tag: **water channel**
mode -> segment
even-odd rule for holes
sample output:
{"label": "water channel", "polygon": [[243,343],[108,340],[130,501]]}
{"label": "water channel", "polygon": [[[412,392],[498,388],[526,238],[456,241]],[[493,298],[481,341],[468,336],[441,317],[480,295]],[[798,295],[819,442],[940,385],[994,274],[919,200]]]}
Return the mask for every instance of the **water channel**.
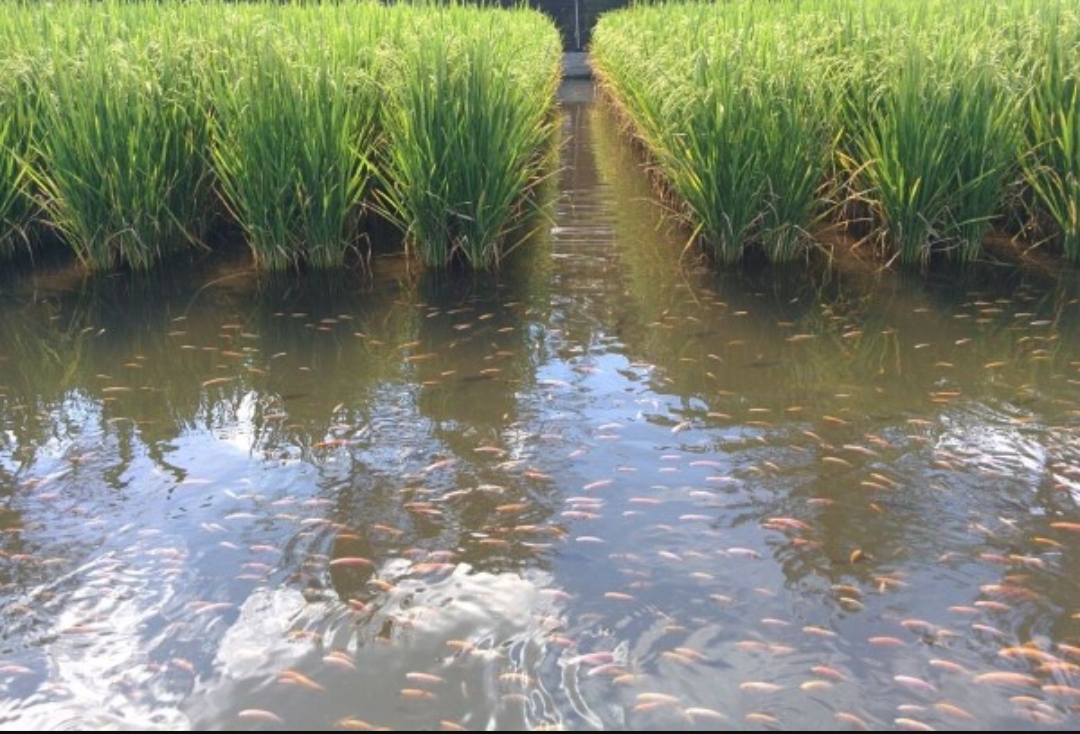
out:
{"label": "water channel", "polygon": [[243,260],[218,259],[152,276],[80,276],[66,266],[11,273],[2,280],[0,334],[0,726],[9,729],[923,729],[1077,729],[1080,719],[1080,523],[1080,276],[998,264],[928,277],[872,267],[758,269],[718,272],[683,250],[686,234],[667,227],[637,158],[586,83],[564,90],[562,164],[549,227],[499,278],[417,276],[397,258],[375,256],[369,277],[256,279]]}

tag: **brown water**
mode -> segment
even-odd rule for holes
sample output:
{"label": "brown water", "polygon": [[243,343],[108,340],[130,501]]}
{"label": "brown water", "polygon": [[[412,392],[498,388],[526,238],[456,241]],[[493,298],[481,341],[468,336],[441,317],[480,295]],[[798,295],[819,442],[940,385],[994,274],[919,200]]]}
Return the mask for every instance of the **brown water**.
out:
{"label": "brown water", "polygon": [[257,280],[239,264],[172,269],[151,280],[116,275],[83,280],[62,269],[6,278],[0,327],[0,609],[0,726],[7,728],[426,729],[851,728],[1075,729],[1080,723],[1080,507],[1080,278],[998,266],[930,278],[858,269],[716,273],[681,252],[684,234],[666,232],[637,162],[605,111],[577,86],[564,106],[565,151],[552,227],[501,280],[418,278],[393,259],[378,259],[372,278]]}

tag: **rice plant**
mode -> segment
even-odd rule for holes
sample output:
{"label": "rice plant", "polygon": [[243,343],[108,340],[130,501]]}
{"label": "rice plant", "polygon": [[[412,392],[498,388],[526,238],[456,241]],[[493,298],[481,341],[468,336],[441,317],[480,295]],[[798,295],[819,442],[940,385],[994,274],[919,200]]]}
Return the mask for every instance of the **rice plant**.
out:
{"label": "rice plant", "polygon": [[23,146],[20,145],[18,124],[19,120],[9,101],[0,99],[0,252],[7,253],[10,249],[12,234],[21,228],[25,218],[20,210],[25,210],[24,201],[24,167],[21,159]]}
{"label": "rice plant", "polygon": [[129,49],[120,41],[109,47],[89,47],[51,73],[45,92],[48,96],[32,150],[36,164],[29,173],[41,194],[45,213],[79,258],[91,270],[105,270],[122,264],[137,269],[148,269],[166,253],[202,240],[209,188],[205,157],[209,142],[208,123],[202,96],[189,71],[196,62],[194,54],[163,46]]}
{"label": "rice plant", "polygon": [[385,187],[381,193],[381,211],[404,230],[409,248],[424,264],[441,268],[458,262],[481,270],[497,266],[508,248],[515,244],[515,228],[523,223],[529,208],[528,194],[544,176],[546,156],[554,134],[553,109],[561,52],[555,27],[539,14],[528,10],[499,11],[460,7],[442,11],[431,8],[404,30],[385,65],[387,95],[383,125],[385,137],[380,164]]}
{"label": "rice plant", "polygon": [[[809,69],[790,63],[779,55],[772,26],[740,25],[741,16],[717,19],[711,8],[687,8],[687,18],[677,30],[660,24],[662,11],[653,11],[647,29],[635,28],[631,16],[622,18],[630,28],[618,28],[614,21],[603,24],[594,32],[593,48],[602,81],[626,110],[635,131],[657,160],[664,183],[686,207],[690,221],[715,259],[727,265],[740,261],[747,246],[758,243],[773,262],[789,261],[798,255],[817,210],[817,192],[823,181],[829,158],[829,124],[818,85],[803,76]],[[689,49],[676,49],[670,38],[689,40]],[[725,40],[715,44],[713,33]]]}
{"label": "rice plant", "polygon": [[213,161],[227,207],[244,231],[257,266],[275,271],[302,262],[318,267],[340,266],[350,250],[357,246],[359,213],[370,181],[370,152],[373,148],[379,92],[367,68],[349,68],[326,59],[312,58],[271,25],[251,35],[246,44],[234,44],[228,69],[217,77],[213,95],[215,113]]}
{"label": "rice plant", "polygon": [[991,4],[965,0],[866,0],[857,4],[826,0],[760,3],[747,1],[640,4],[602,17],[592,39],[593,58],[601,83],[656,167],[663,188],[672,193],[689,223],[719,262],[738,262],[748,246],[763,245],[774,261],[790,259],[811,237],[822,217],[867,216],[871,237],[886,255],[923,268],[933,256],[968,262],[979,256],[986,233],[1005,209],[1006,192],[1018,190],[1022,174],[1043,217],[1054,223],[1066,252],[1076,251],[1079,137],[1076,71],[1080,66],[1080,18],[1066,1],[1005,0]]}
{"label": "rice plant", "polygon": [[19,244],[28,244],[30,240],[29,228],[33,222],[36,209],[28,174],[31,157],[30,146],[39,116],[35,113],[39,97],[33,90],[36,82],[33,59],[18,53],[0,59],[0,256],[10,256]]}
{"label": "rice plant", "polygon": [[1025,179],[1033,193],[1038,209],[1053,221],[1065,258],[1074,263],[1080,263],[1080,21],[1074,16],[1066,23],[1061,13],[1051,14],[1046,41],[1047,53],[1034,68],[1035,83],[1027,108],[1027,145],[1023,160]]}
{"label": "rice plant", "polygon": [[852,134],[852,169],[878,218],[879,234],[904,264],[925,266],[936,250],[964,262],[972,261],[980,252],[980,244],[991,219],[998,213],[1015,160],[1015,142],[1019,131],[1016,102],[985,68],[929,68],[929,61],[917,50],[888,79],[870,105],[851,111],[858,124]]}
{"label": "rice plant", "polygon": [[[381,209],[399,222],[416,253],[445,247],[431,262],[464,261],[481,268],[492,265],[516,242],[550,142],[560,49],[554,25],[538,12],[419,3],[390,6],[378,3],[233,4],[209,0],[186,3],[79,1],[49,5],[0,0],[0,220],[5,231],[35,217],[56,231],[90,270],[124,266],[145,270],[169,252],[206,242],[208,226],[222,222],[221,209],[245,234],[258,268],[279,269],[301,264],[323,267],[340,265],[362,241],[361,223],[379,188]],[[30,68],[27,84],[12,70]]]}

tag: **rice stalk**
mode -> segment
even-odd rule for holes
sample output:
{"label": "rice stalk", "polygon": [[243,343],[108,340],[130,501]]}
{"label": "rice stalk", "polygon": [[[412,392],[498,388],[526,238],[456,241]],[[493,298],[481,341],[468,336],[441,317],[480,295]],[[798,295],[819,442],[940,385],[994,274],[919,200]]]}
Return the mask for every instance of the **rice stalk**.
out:
{"label": "rice stalk", "polygon": [[22,162],[24,155],[22,141],[19,128],[20,120],[11,101],[0,98],[0,254],[8,255],[13,251],[12,240],[15,233],[24,229],[28,219],[25,193],[25,168]]}
{"label": "rice stalk", "polygon": [[11,256],[15,251],[18,243],[29,245],[31,241],[30,229],[38,213],[29,174],[31,159],[31,145],[39,119],[39,96],[35,90],[41,76],[35,73],[35,60],[16,48],[11,55],[0,59],[0,256]]}

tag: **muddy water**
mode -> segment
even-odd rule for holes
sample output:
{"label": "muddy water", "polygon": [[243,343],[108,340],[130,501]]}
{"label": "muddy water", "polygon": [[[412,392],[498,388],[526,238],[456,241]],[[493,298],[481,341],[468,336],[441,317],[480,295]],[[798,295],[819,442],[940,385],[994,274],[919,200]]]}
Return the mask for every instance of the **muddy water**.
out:
{"label": "muddy water", "polygon": [[547,232],[502,279],[444,280],[416,275],[392,258],[377,258],[370,278],[256,280],[242,264],[210,263],[140,279],[117,275],[84,280],[61,268],[5,277],[0,332],[0,724],[5,728],[309,729],[952,728],[1075,729],[1080,722],[1080,507],[1080,278],[997,266],[927,278],[853,267],[717,274],[683,251],[684,234],[666,231],[635,158],[587,87],[574,87],[564,103],[564,165]]}

